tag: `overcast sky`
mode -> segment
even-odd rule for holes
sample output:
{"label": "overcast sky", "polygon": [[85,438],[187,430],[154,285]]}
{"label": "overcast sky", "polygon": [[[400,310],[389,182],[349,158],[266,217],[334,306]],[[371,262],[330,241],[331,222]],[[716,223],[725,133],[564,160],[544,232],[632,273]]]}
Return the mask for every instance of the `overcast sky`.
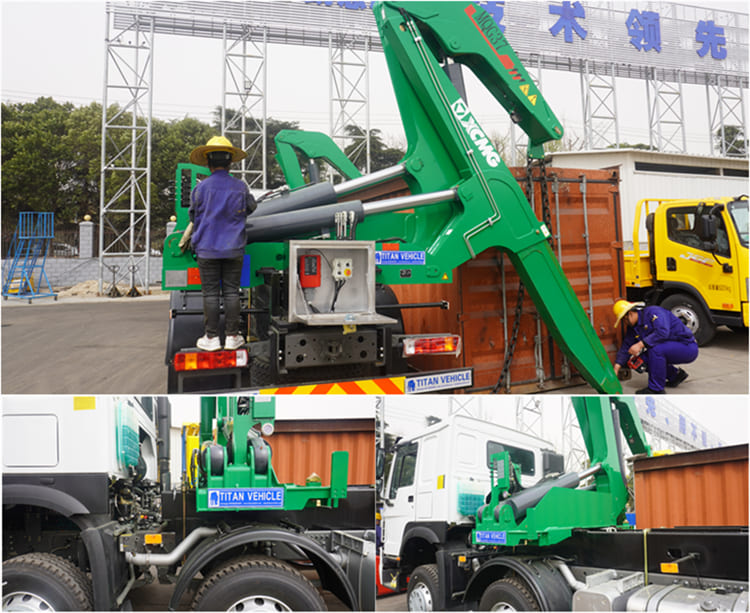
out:
{"label": "overcast sky", "polygon": [[[69,101],[79,105],[102,101],[104,80],[105,2],[76,2],[0,1],[2,8],[2,102],[34,101],[38,96],[50,96],[60,102]],[[223,63],[221,41],[179,36],[157,35],[154,45],[154,116],[164,119],[178,119],[187,115],[209,122],[213,108],[221,103]],[[270,45],[267,56],[269,81],[267,91],[268,117],[300,122],[302,128],[329,132],[328,73],[328,49]],[[371,127],[380,129],[390,144],[406,146],[383,56],[379,53],[370,53]],[[542,90],[571,138],[583,138],[579,78],[577,74],[543,71]],[[627,142],[648,142],[645,88],[643,81],[618,79],[620,139]],[[688,149],[697,153],[708,153],[706,93],[702,86],[685,86]],[[488,133],[501,136],[507,133],[509,123],[505,113],[467,74],[469,103]],[[747,12],[747,2],[729,0],[709,3],[721,9]]]}

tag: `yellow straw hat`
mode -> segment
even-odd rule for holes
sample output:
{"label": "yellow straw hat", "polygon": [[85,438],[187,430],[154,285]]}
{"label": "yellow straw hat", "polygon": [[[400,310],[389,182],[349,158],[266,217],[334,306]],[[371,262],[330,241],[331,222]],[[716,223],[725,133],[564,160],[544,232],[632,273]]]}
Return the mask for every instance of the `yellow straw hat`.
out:
{"label": "yellow straw hat", "polygon": [[207,154],[213,152],[220,151],[227,152],[232,154],[232,162],[236,162],[245,158],[248,154],[241,149],[234,147],[230,141],[225,136],[214,136],[205,145],[197,147],[190,153],[190,162],[197,165],[208,166]]}

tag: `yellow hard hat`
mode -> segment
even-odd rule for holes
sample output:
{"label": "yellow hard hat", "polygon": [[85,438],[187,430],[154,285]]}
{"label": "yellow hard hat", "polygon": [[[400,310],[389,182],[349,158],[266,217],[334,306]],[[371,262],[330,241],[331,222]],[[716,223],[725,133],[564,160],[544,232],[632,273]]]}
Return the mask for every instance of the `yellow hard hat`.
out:
{"label": "yellow hard hat", "polygon": [[381,514],[379,513],[381,512],[376,512],[376,520],[381,520],[382,518]]}
{"label": "yellow hard hat", "polygon": [[616,317],[615,327],[616,329],[621,320],[627,313],[636,308],[644,307],[646,303],[642,302],[632,303],[623,299],[621,299],[616,301],[613,307],[613,311]]}
{"label": "yellow hard hat", "polygon": [[190,162],[197,165],[208,166],[207,154],[212,152],[221,151],[227,152],[232,154],[232,162],[240,161],[246,157],[247,153],[240,149],[233,146],[229,139],[223,136],[214,136],[205,145],[197,147],[190,153]]}

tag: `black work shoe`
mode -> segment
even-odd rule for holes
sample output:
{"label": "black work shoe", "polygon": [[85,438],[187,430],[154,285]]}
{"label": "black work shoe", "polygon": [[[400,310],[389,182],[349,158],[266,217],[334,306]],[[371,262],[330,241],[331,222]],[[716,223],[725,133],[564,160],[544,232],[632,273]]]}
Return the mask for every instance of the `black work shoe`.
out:
{"label": "black work shoe", "polygon": [[649,387],[645,387],[636,391],[636,394],[643,395],[650,395],[665,394],[665,390],[658,391],[654,390]]}
{"label": "black work shoe", "polygon": [[676,372],[672,379],[667,381],[665,385],[672,388],[677,387],[681,383],[688,377],[688,373],[679,367],[677,374]]}

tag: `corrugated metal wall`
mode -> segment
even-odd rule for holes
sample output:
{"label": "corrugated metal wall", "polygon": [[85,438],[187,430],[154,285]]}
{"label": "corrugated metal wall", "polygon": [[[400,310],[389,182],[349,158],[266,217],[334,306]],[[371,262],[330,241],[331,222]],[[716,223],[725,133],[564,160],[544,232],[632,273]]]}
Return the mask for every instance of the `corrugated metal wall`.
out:
{"label": "corrugated metal wall", "polygon": [[[647,198],[682,198],[731,197],[746,193],[748,180],[747,176],[733,176],[733,173],[748,173],[748,159],[728,158],[666,153],[627,149],[581,152],[561,152],[552,154],[553,162],[558,167],[589,168],[608,168],[617,167],[620,174],[621,216],[624,242],[631,242],[635,212],[638,201]],[[635,169],[636,162],[697,167],[695,173],[639,171]],[[647,241],[642,219],[640,242]],[[714,168],[718,174],[699,174],[707,168]]]}
{"label": "corrugated metal wall", "polygon": [[746,526],[748,522],[748,445],[733,446],[651,458],[638,459],[634,461],[636,524],[638,529],[651,528],[671,528],[681,526]]}
{"label": "corrugated metal wall", "polygon": [[353,485],[369,485],[375,483],[375,454],[374,419],[353,419],[351,420],[320,420],[276,421],[274,434],[265,438],[272,448],[272,463],[280,482],[304,484],[306,478],[315,471],[322,479],[323,486],[330,483],[330,459],[332,451],[349,451],[349,483]]}
{"label": "corrugated metal wall", "polygon": [[[546,168],[546,183],[553,234],[561,236],[553,248],[571,285],[587,313],[593,312],[593,326],[607,351],[613,359],[618,345],[611,304],[624,292],[620,254],[621,247],[617,175],[611,171]],[[406,333],[449,332],[462,334],[464,346],[460,358],[433,357],[414,362],[425,368],[435,369],[474,366],[475,391],[493,388],[503,367],[506,339],[512,334],[518,291],[518,278],[509,259],[498,250],[491,249],[455,270],[453,284],[393,286],[400,302],[432,302],[444,299],[450,300],[451,310],[415,309],[403,311]],[[527,294],[523,304],[518,338],[510,372],[513,392],[525,392],[565,385],[563,358]],[[542,194],[540,170],[534,169],[535,213],[542,220]],[[513,168],[512,171],[521,184],[526,174],[526,168]],[[587,180],[585,208],[581,187],[583,174]]]}

